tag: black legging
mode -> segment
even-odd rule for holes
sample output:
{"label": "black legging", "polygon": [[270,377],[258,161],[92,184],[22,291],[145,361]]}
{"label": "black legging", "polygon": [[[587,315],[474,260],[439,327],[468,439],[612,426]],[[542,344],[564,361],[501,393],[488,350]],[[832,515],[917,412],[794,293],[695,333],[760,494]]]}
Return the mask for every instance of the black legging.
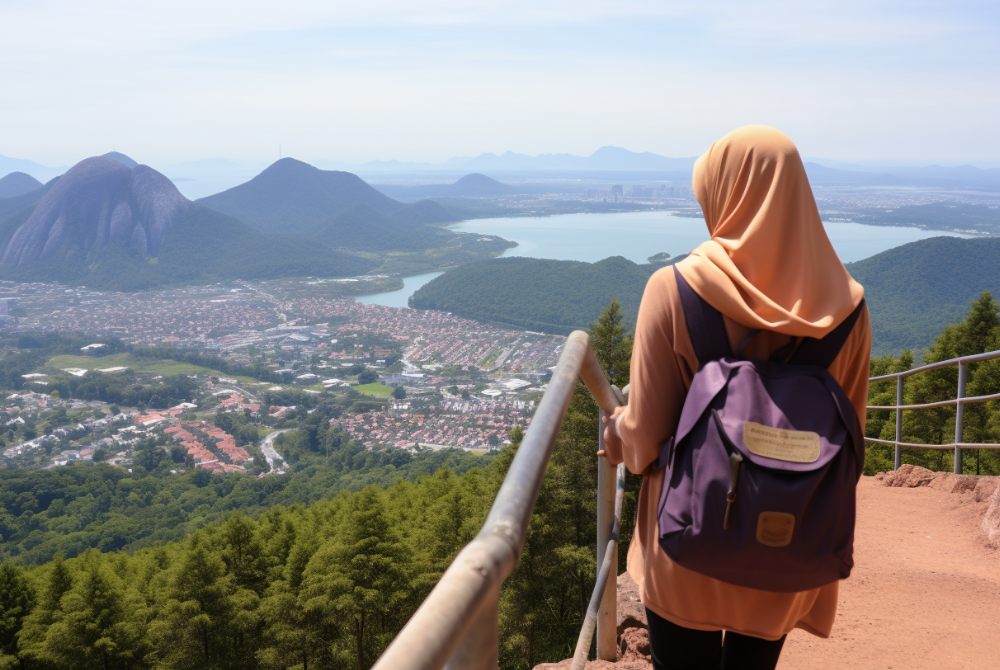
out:
{"label": "black legging", "polygon": [[685,628],[667,620],[646,609],[653,666],[654,670],[775,670],[786,637],[771,641],[731,632],[727,632],[723,643],[722,631],[702,631]]}

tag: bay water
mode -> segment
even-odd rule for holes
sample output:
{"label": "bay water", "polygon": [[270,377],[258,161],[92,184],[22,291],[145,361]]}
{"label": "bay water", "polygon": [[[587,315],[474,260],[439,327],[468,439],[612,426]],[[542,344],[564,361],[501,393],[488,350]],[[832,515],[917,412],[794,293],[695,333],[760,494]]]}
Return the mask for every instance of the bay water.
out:
{"label": "bay water", "polygon": [[[454,231],[495,235],[517,242],[518,246],[507,250],[503,255],[594,262],[617,254],[637,263],[646,263],[649,256],[662,252],[675,256],[687,253],[709,238],[703,218],[681,217],[665,212],[626,212],[601,214],[572,214],[542,217],[515,217],[468,220],[449,227]],[[959,234],[906,227],[872,226],[846,222],[828,221],[823,223],[835,249],[844,263],[860,260],[897,246],[930,237]],[[407,306],[407,300],[418,288],[442,273],[436,272],[404,278],[404,288],[397,291],[358,297],[359,302],[392,306]]]}

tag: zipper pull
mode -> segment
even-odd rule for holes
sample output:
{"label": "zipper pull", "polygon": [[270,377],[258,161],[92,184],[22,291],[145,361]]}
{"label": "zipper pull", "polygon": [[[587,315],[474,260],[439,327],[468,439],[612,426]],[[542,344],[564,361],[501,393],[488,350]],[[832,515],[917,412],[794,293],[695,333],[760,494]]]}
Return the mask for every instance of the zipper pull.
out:
{"label": "zipper pull", "polygon": [[726,496],[727,504],[723,524],[724,530],[729,530],[732,507],[736,499],[736,490],[741,466],[743,459],[741,455],[737,452],[732,452],[729,457],[731,481],[731,486]]}

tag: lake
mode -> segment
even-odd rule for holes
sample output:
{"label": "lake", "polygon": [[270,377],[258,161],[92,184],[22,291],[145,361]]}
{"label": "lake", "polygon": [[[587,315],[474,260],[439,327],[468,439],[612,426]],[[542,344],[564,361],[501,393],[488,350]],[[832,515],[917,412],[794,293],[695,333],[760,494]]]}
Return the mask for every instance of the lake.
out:
{"label": "lake", "polygon": [[418,288],[444,273],[439,271],[402,278],[405,286],[399,290],[355,297],[356,301],[366,304],[375,304],[393,307],[407,307],[409,298]]}
{"label": "lake", "polygon": [[[703,218],[678,217],[665,212],[629,212],[603,214],[573,214],[544,217],[497,218],[469,220],[449,227],[454,231],[496,235],[518,243],[517,247],[509,249],[502,255],[595,262],[618,254],[637,263],[646,263],[649,256],[664,251],[673,256],[688,253],[709,237]],[[943,231],[931,231],[915,228],[872,226],[843,222],[823,222],[835,249],[846,264],[910,242],[941,235],[959,235]],[[408,298],[421,286],[442,273],[436,272],[404,278],[404,289],[357,298],[360,302],[393,306],[406,306]]]}

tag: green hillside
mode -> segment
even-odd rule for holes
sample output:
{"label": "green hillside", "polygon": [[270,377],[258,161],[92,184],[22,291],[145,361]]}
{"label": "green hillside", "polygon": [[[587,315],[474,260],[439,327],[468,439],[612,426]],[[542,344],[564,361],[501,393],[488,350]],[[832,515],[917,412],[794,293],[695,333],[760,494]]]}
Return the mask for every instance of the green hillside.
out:
{"label": "green hillside", "polygon": [[560,334],[566,334],[577,328],[585,328],[600,315],[612,298],[619,298],[628,321],[634,323],[645,284],[652,273],[664,265],[639,265],[617,255],[595,263],[514,257],[496,259],[462,266],[449,271],[420,288],[410,299],[411,307],[447,311],[469,318],[512,325],[530,330]]}
{"label": "green hillside", "polygon": [[[647,279],[658,266],[638,265],[617,256],[594,264],[578,262],[517,258],[506,258],[467,265],[447,272],[419,289],[411,299],[411,306],[452,312],[458,315],[547,332],[564,333],[592,322],[612,297],[620,298],[628,319],[634,321]],[[852,275],[865,286],[873,327],[873,355],[897,354],[906,349],[923,352],[948,324],[960,321],[968,312],[971,304],[985,289],[1000,295],[1000,238],[961,239],[952,237],[938,237],[906,244],[847,266]]]}
{"label": "green hillside", "polygon": [[969,311],[971,304],[985,289],[996,295],[1000,292],[1000,238],[961,239],[952,237],[936,237],[903,245],[847,266],[850,272],[865,288],[873,325],[873,351],[874,355],[897,354],[906,349],[923,350],[950,324],[962,320]]}

